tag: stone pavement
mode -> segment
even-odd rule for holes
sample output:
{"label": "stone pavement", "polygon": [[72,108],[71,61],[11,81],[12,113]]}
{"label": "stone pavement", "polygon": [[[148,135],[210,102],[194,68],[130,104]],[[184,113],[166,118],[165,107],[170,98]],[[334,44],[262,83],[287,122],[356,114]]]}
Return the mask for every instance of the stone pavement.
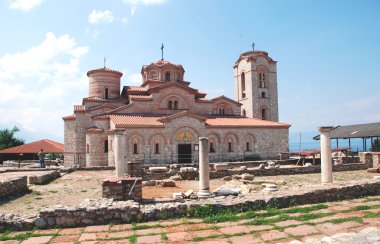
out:
{"label": "stone pavement", "polygon": [[206,216],[197,219],[189,218],[133,224],[91,226],[79,228],[40,230],[17,232],[8,231],[0,235],[0,243],[34,243],[142,243],[240,243],[290,243],[294,244],[305,243],[343,243],[347,244],[354,243],[380,243],[380,197],[367,197],[367,198],[348,200],[337,202],[299,206],[286,209],[270,209],[259,211],[253,211],[240,214],[224,213],[217,216]]}

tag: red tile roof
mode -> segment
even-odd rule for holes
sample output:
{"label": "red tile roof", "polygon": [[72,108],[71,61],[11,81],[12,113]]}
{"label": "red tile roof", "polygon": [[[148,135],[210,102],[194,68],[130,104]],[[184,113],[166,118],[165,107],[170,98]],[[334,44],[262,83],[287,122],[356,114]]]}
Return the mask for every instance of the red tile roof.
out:
{"label": "red tile roof", "polygon": [[150,117],[144,116],[140,116],[120,115],[109,115],[110,119],[114,123],[116,127],[163,127],[163,123],[159,122],[158,120],[164,117],[160,116],[148,116]]}
{"label": "red tile roof", "polygon": [[94,73],[103,72],[113,73],[121,77],[123,76],[123,73],[119,71],[108,68],[99,68],[97,69],[91,70],[87,72],[87,76],[89,76]]}
{"label": "red tile roof", "polygon": [[42,148],[45,153],[63,153],[64,151],[64,144],[50,140],[46,139],[42,139],[44,140],[41,140],[26,144],[6,149],[0,151],[0,155],[2,153],[12,154],[27,153],[38,153]]}
{"label": "red tile roof", "polygon": [[129,85],[128,90],[135,91],[144,91],[144,92],[148,90],[144,87],[136,86],[130,86]]}
{"label": "red tile roof", "polygon": [[67,116],[66,116],[61,119],[65,120],[75,120],[76,116],[75,114]]}
{"label": "red tile roof", "polygon": [[206,124],[210,127],[268,127],[287,128],[291,126],[288,124],[277,122],[265,120],[258,119],[254,118],[249,118],[239,117],[237,118],[209,118],[206,120]]}
{"label": "red tile roof", "polygon": [[271,121],[252,118],[237,117],[233,118],[207,118],[207,119],[202,116],[194,114],[188,114],[184,111],[173,115],[167,116],[149,116],[115,115],[108,115],[117,128],[124,127],[163,127],[165,122],[171,121],[170,119],[186,115],[194,117],[201,119],[205,119],[205,122],[208,127],[220,127],[237,128],[235,127],[244,128],[254,127],[257,128],[287,128],[291,125],[283,123]]}
{"label": "red tile roof", "polygon": [[137,95],[130,95],[129,97],[133,100],[142,100],[147,101],[152,100],[152,96],[150,95],[151,96]]}

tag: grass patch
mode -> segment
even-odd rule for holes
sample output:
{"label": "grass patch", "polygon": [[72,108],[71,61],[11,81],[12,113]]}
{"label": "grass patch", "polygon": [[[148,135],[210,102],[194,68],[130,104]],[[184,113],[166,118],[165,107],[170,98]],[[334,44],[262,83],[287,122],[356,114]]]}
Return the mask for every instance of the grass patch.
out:
{"label": "grass patch", "polygon": [[333,219],[327,222],[330,222],[334,224],[342,223],[350,221],[353,221],[359,223],[363,223],[363,219],[359,217],[350,217],[346,218],[338,219]]}
{"label": "grass patch", "polygon": [[159,224],[156,225],[135,225],[131,227],[131,230],[141,230],[153,228],[160,228],[167,227]]}
{"label": "grass patch", "polygon": [[278,217],[270,219],[265,219],[261,218],[255,219],[249,222],[245,223],[245,225],[272,225],[278,222],[289,220],[293,219],[294,218],[288,215],[279,215]]}
{"label": "grass patch", "polygon": [[320,218],[328,216],[335,214],[336,213],[308,213],[310,214],[305,214],[297,216],[294,216],[293,218],[294,220],[303,221],[307,221]]}
{"label": "grass patch", "polygon": [[33,190],[31,194],[37,196],[39,196],[43,194],[39,191],[37,191]]}
{"label": "grass patch", "polygon": [[221,237],[227,238],[235,236],[242,236],[248,234],[244,232],[240,233],[230,234],[215,234],[207,236],[201,237],[196,237],[192,238],[192,242],[193,241],[197,242],[202,241],[206,239],[213,239]]}
{"label": "grass patch", "polygon": [[137,239],[138,235],[133,235],[128,238],[131,243],[136,243],[137,241]]}
{"label": "grass patch", "polygon": [[310,213],[308,212],[319,210],[328,208],[328,206],[324,204],[319,204],[315,205],[306,207],[295,207],[288,209],[283,210],[282,212],[287,213]]}
{"label": "grass patch", "polygon": [[364,201],[368,202],[379,201],[380,201],[380,198],[368,198]]}
{"label": "grass patch", "polygon": [[46,234],[34,234],[33,232],[29,232],[13,236],[14,237],[8,237],[9,233],[11,233],[11,231],[7,231],[3,233],[4,234],[0,236],[0,241],[14,240],[21,241],[25,240],[32,237],[50,236],[51,236],[55,237],[60,235],[56,233],[52,235]]}
{"label": "grass patch", "polygon": [[222,228],[219,226],[208,226],[210,227],[205,227],[193,229],[193,231],[209,230],[216,230]]}
{"label": "grass patch", "polygon": [[166,233],[161,233],[161,236],[162,240],[166,241],[167,239],[168,241],[168,236],[167,238]]}
{"label": "grass patch", "polygon": [[376,218],[380,217],[380,212],[375,213],[371,212],[365,212],[364,214],[364,218]]}

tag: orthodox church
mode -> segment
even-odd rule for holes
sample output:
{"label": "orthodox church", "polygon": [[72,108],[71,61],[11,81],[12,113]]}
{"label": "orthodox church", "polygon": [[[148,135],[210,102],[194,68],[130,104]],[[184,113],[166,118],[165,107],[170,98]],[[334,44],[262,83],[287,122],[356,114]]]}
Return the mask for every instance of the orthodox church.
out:
{"label": "orthodox church", "polygon": [[[191,87],[189,82],[185,80],[185,70],[181,65],[162,60],[143,66],[141,70],[142,82],[140,86],[120,86],[123,73],[106,67],[88,71],[89,83],[89,96],[84,98],[81,105],[74,105],[74,114],[64,117],[64,125],[65,165],[83,167],[115,165],[117,150],[121,146],[126,152],[127,160],[144,163],[198,163],[198,137],[209,137],[210,162],[220,162],[259,159],[276,158],[280,152],[288,151],[288,132],[290,125],[278,122],[278,104],[276,62],[263,51],[249,51],[241,54],[234,65],[234,80],[235,100],[222,96],[207,99],[207,94],[198,89]],[[122,146],[116,136],[121,133],[127,136]]]}

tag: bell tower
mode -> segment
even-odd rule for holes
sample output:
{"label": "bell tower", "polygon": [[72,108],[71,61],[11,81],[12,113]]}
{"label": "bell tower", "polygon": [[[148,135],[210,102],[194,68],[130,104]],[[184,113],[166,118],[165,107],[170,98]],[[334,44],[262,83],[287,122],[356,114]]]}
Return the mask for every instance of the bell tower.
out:
{"label": "bell tower", "polygon": [[261,51],[249,51],[241,54],[236,62],[234,66],[234,80],[235,100],[243,104],[241,108],[241,115],[251,118],[256,118],[265,120],[278,121],[278,103],[276,62],[269,57],[267,52]]}

